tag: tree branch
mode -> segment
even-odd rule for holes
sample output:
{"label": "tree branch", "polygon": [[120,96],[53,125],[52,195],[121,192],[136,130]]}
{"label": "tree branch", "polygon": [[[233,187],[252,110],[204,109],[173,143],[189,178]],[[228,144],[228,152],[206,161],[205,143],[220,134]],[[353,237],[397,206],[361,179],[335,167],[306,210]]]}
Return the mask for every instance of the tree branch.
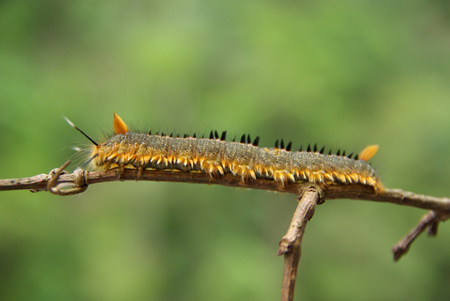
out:
{"label": "tree branch", "polygon": [[401,240],[394,246],[392,250],[394,259],[394,261],[398,261],[401,257],[407,253],[410,247],[413,242],[424,230],[428,228],[428,234],[431,236],[436,236],[439,222],[444,221],[450,218],[449,214],[442,213],[438,213],[434,211],[430,211],[421,218],[418,225],[414,228]]}
{"label": "tree branch", "polygon": [[415,228],[393,248],[394,260],[399,260],[409,249],[413,241],[428,227],[429,235],[436,235],[439,223],[450,218],[450,199],[415,194],[397,189],[387,189],[376,194],[372,187],[361,185],[318,185],[307,182],[288,183],[283,186],[275,181],[266,179],[250,180],[244,183],[240,178],[228,173],[213,179],[204,172],[190,173],[169,170],[146,170],[139,177],[135,170],[126,169],[122,171],[115,169],[97,172],[91,172],[78,169],[71,174],[63,170],[71,161],[67,161],[62,167],[53,170],[48,174],[42,174],[25,178],[0,180],[0,190],[29,190],[33,192],[46,191],[59,195],[70,195],[84,192],[90,184],[115,181],[158,181],[224,185],[225,186],[268,190],[291,193],[299,195],[299,203],[288,231],[280,243],[278,255],[285,255],[285,269],[283,279],[282,300],[293,300],[293,296],[297,270],[301,252],[301,243],[307,221],[312,217],[316,204],[327,199],[348,199],[369,200],[377,202],[383,202],[432,210],[424,216]]}
{"label": "tree branch", "polygon": [[[291,193],[297,195],[299,190],[307,183],[288,183],[283,187],[277,182],[266,179],[250,180],[243,183],[240,178],[228,173],[215,179],[204,173],[189,173],[173,171],[155,170],[145,170],[142,176],[138,176],[135,170],[126,169],[120,174],[116,168],[107,171],[91,172],[78,169],[71,173],[62,170],[58,176],[54,173],[59,169],[54,169],[48,174],[42,174],[25,178],[0,180],[0,190],[30,190],[34,192],[41,191],[48,191],[65,196],[64,189],[75,189],[79,193],[83,192],[91,184],[115,181],[158,181],[224,185],[225,186],[267,190]],[[450,213],[450,199],[415,194],[397,189],[388,189],[376,195],[371,187],[362,185],[321,185],[324,200],[333,199],[357,199],[391,203],[425,209],[439,211],[443,213]]]}
{"label": "tree branch", "polygon": [[314,213],[315,207],[320,201],[322,193],[320,188],[315,185],[309,185],[306,189],[300,193],[298,198],[299,202],[286,235],[280,240],[278,255],[284,255],[284,263],[285,261],[281,294],[281,301],[292,301],[294,297],[295,283],[296,284],[298,264],[300,260],[301,252],[301,245],[303,236],[307,223],[312,217]]}

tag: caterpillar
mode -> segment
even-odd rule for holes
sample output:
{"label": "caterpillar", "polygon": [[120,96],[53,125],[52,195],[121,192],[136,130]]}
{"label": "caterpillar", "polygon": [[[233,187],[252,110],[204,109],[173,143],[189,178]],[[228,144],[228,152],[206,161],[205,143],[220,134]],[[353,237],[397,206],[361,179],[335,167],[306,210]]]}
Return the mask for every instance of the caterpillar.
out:
{"label": "caterpillar", "polygon": [[274,148],[259,147],[259,136],[252,141],[249,135],[243,135],[239,141],[226,141],[226,130],[221,135],[216,131],[211,131],[209,138],[197,138],[195,134],[192,136],[176,137],[164,134],[138,133],[129,132],[128,125],[114,112],[113,119],[114,136],[101,143],[96,142],[66,118],[67,122],[91,141],[94,145],[90,150],[89,160],[95,167],[107,170],[114,168],[119,168],[119,173],[123,173],[125,169],[136,169],[139,177],[146,170],[162,170],[188,172],[199,172],[207,174],[213,179],[225,174],[230,173],[241,178],[242,182],[262,179],[270,179],[280,183],[284,187],[286,183],[301,182],[311,182],[322,186],[331,185],[364,185],[372,187],[376,193],[383,191],[383,186],[375,171],[367,162],[374,156],[378,149],[378,145],[372,145],[367,147],[358,155],[352,158],[353,153],[347,156],[339,151],[335,154],[329,153],[325,154],[324,147],[319,150],[316,143],[313,147],[309,146],[306,150],[292,151],[292,142],[285,146],[283,140],[277,140]]}

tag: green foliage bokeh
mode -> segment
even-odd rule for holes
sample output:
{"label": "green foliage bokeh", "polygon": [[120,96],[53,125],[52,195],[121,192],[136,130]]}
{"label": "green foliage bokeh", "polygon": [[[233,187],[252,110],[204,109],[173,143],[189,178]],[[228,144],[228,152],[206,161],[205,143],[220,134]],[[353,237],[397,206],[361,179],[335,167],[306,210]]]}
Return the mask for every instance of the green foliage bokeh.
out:
{"label": "green foliage bokeh", "polygon": [[[443,1],[115,1],[4,1],[0,2],[0,154],[2,158],[0,178],[24,177],[47,172],[70,158],[77,159],[71,147],[89,144],[60,117],[65,115],[99,142],[110,132],[113,110],[137,129],[182,133],[209,133],[210,129],[227,130],[231,137],[245,133],[261,136],[261,146],[272,146],[275,139],[293,140],[295,148],[312,143],[356,153],[369,144],[378,143],[381,149],[372,162],[386,186],[437,196],[449,196],[450,96],[450,6]],[[45,193],[32,194],[26,190],[0,193],[0,300],[278,300],[284,260],[276,256],[278,242],[287,229],[296,204],[295,196],[206,185],[146,182],[118,182],[91,186],[81,195],[64,198]],[[411,228],[425,212],[418,209],[360,201],[336,200],[319,207],[306,232],[296,294],[300,300],[447,300],[450,295],[450,229],[444,223],[437,238],[420,237],[405,258],[393,264],[390,247]]]}

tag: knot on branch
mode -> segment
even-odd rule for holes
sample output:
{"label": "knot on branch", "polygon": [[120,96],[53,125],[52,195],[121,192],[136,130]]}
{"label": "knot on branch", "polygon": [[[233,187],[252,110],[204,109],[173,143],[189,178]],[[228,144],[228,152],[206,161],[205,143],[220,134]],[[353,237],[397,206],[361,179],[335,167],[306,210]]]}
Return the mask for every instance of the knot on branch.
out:
{"label": "knot on branch", "polygon": [[87,172],[79,168],[73,172],[71,181],[62,181],[58,182],[60,175],[69,173],[64,170],[72,161],[68,160],[61,167],[51,170],[49,174],[50,179],[47,184],[47,189],[50,193],[62,196],[72,195],[84,192],[88,188],[86,172]]}

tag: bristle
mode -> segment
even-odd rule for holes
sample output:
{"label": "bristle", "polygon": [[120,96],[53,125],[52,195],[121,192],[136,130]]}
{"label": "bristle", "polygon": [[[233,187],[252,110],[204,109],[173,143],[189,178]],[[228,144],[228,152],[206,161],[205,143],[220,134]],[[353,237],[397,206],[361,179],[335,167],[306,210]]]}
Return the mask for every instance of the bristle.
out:
{"label": "bristle", "polygon": [[172,133],[168,136],[173,137],[173,133]]}
{"label": "bristle", "polygon": [[319,153],[321,154],[324,154],[325,148],[325,146],[324,146],[320,149]]}
{"label": "bristle", "polygon": [[214,134],[212,130],[211,131],[209,137],[209,139],[214,139]]}
{"label": "bristle", "polygon": [[71,126],[76,129],[77,128],[74,123],[70,121],[67,117],[63,116],[63,117],[67,123]]}
{"label": "bristle", "polygon": [[148,133],[148,135],[151,135],[151,129]]}
{"label": "bristle", "polygon": [[354,158],[354,160],[359,160],[358,153]]}
{"label": "bristle", "polygon": [[221,136],[220,140],[225,141],[226,139],[226,135],[227,131],[223,131]]}
{"label": "bristle", "polygon": [[215,139],[219,139],[219,135],[217,131],[218,130],[215,130],[214,135],[215,135]]}
{"label": "bristle", "polygon": [[342,154],[342,156],[346,156],[346,154],[345,149]]}
{"label": "bristle", "polygon": [[247,144],[251,144],[251,140],[250,135],[249,133],[247,136],[247,141],[246,142]]}
{"label": "bristle", "polygon": [[317,152],[318,150],[317,143],[315,143],[314,146],[314,152]]}
{"label": "bristle", "polygon": [[98,156],[98,153],[94,155],[84,163],[83,163],[81,167],[86,166],[94,159]]}
{"label": "bristle", "polygon": [[311,146],[309,143],[306,151],[308,152],[311,152]]}
{"label": "bristle", "polygon": [[70,121],[67,117],[63,116],[67,123],[78,131],[82,134],[95,145],[98,146],[98,142],[97,144],[93,139],[92,140],[89,136],[76,126],[75,125],[75,124]]}
{"label": "bristle", "polygon": [[192,137],[195,138],[196,138],[196,133],[194,133]]}
{"label": "bristle", "polygon": [[378,150],[379,146],[377,145],[368,145],[364,150],[360,152],[359,157],[361,160],[366,161],[370,160],[376,153]]}
{"label": "bristle", "polygon": [[354,153],[350,153],[347,157],[350,159],[351,159]]}
{"label": "bristle", "polygon": [[339,148],[336,154],[338,156],[340,156],[341,152]]}
{"label": "bristle", "polygon": [[260,137],[258,135],[253,142],[252,144],[255,146],[258,146]]}
{"label": "bristle", "polygon": [[328,153],[328,155],[332,155],[332,150],[330,149]]}
{"label": "bristle", "polygon": [[187,134],[184,134],[183,138],[187,138],[188,137]]}
{"label": "bristle", "polygon": [[278,138],[275,142],[275,143],[274,147],[277,148],[279,148],[279,141]]}
{"label": "bristle", "polygon": [[286,147],[286,151],[291,151],[292,146],[292,142],[289,142],[287,146]]}
{"label": "bristle", "polygon": [[246,135],[245,134],[243,135],[242,136],[240,140],[240,143],[245,143],[246,141]]}
{"label": "bristle", "polygon": [[284,143],[283,139],[281,139],[280,144],[280,148],[282,149],[286,148],[284,147]]}

